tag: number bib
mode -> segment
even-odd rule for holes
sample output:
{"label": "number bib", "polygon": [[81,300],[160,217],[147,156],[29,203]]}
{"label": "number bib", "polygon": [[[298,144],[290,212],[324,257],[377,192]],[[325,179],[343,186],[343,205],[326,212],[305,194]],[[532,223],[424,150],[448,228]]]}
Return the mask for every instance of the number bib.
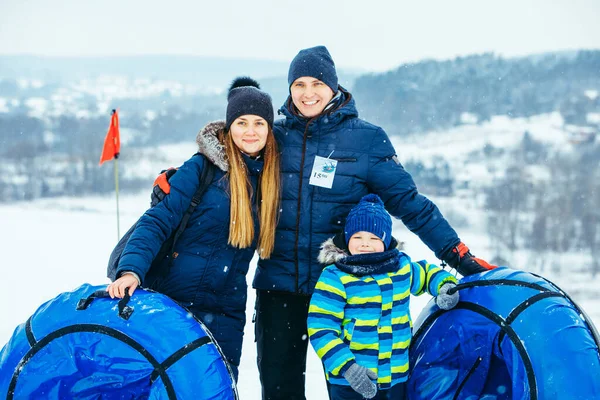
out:
{"label": "number bib", "polygon": [[316,156],[314,162],[309,182],[309,184],[330,189],[332,188],[333,182],[335,176],[335,172],[337,167],[337,160]]}

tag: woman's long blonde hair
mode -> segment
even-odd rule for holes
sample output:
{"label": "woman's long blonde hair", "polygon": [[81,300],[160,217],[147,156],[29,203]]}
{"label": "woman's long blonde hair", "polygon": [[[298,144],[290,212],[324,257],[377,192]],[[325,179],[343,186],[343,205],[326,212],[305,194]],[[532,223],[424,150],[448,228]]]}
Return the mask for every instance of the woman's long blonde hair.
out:
{"label": "woman's long blonde hair", "polygon": [[[229,182],[230,198],[230,213],[229,244],[239,248],[246,248],[252,245],[255,233],[251,202],[252,188],[248,175],[248,171],[240,150],[235,144],[230,133],[223,130],[219,134],[219,139],[224,145],[229,167],[227,174]],[[264,166],[259,179],[259,190],[256,197],[258,203],[259,225],[260,230],[257,249],[259,256],[264,259],[269,258],[274,248],[275,230],[279,213],[280,187],[280,181],[279,154],[271,127],[269,128],[265,147],[263,151]]]}

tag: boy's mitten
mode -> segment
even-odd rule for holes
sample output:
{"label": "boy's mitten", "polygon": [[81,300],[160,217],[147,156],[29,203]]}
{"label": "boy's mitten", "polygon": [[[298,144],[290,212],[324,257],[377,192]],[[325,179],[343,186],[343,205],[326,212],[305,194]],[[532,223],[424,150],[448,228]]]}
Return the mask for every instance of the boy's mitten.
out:
{"label": "boy's mitten", "polygon": [[449,310],[455,307],[459,300],[459,292],[455,290],[452,294],[448,294],[448,291],[456,286],[456,284],[452,282],[447,282],[442,285],[439,291],[439,293],[435,300],[438,307],[444,310]]}
{"label": "boy's mitten", "polygon": [[377,379],[377,374],[374,372],[364,367],[354,363],[344,374],[345,379],[349,382],[352,388],[359,394],[368,399],[372,399],[377,393],[377,386],[371,381]]}

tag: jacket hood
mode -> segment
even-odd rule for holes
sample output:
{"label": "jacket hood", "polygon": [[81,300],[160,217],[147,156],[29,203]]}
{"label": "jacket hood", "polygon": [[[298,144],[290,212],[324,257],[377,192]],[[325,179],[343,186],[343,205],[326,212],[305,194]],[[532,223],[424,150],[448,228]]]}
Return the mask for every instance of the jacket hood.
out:
{"label": "jacket hood", "polygon": [[218,133],[225,130],[225,121],[221,120],[217,121],[211,122],[201,129],[196,138],[196,142],[198,145],[198,152],[203,155],[216,166],[224,172],[228,171],[228,163],[225,152],[225,147],[219,140]]}
{"label": "jacket hood", "polygon": [[310,120],[312,125],[317,125],[322,128],[336,125],[348,117],[358,117],[358,112],[352,94],[342,87],[340,85],[341,96],[340,100],[341,104],[331,110],[312,118],[303,117],[292,111],[294,105],[290,94],[283,106],[279,109],[278,113],[286,117],[284,124],[291,126],[296,125],[304,127]]}
{"label": "jacket hood", "polygon": [[[345,245],[343,245],[343,240],[339,234],[335,237],[329,238],[321,245],[321,249],[318,256],[318,260],[321,264],[328,265],[338,262],[344,258],[349,257],[350,253]],[[388,251],[394,249],[402,250],[404,246],[404,242],[399,242],[394,238],[392,236]]]}

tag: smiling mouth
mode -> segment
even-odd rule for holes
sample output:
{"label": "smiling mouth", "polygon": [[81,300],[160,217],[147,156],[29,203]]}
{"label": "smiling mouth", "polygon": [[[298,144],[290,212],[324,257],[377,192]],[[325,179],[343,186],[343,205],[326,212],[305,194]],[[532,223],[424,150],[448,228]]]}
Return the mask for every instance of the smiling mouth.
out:
{"label": "smiling mouth", "polygon": [[304,101],[303,104],[307,106],[313,106],[317,104],[318,102],[318,100],[313,100],[315,101]]}

